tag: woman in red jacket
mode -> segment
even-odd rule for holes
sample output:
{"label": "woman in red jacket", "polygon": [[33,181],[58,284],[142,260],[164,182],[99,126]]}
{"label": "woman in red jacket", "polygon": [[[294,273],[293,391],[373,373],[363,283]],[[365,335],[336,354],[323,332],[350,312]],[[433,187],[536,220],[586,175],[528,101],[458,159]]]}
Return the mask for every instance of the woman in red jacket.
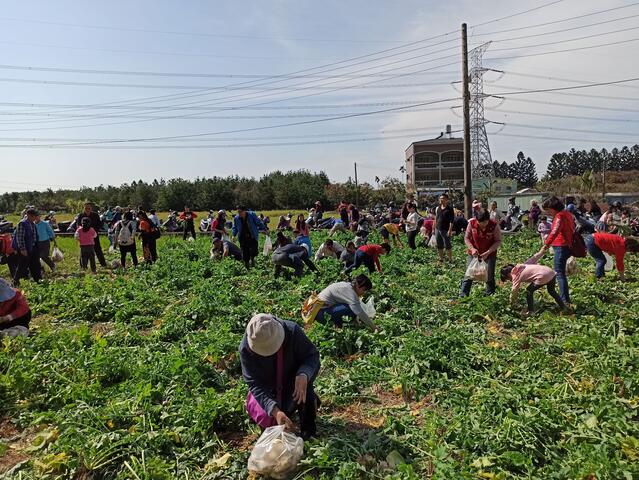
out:
{"label": "woman in red jacket", "polygon": [[563,202],[554,195],[543,202],[542,207],[548,215],[553,217],[551,230],[541,251],[545,253],[552,245],[554,253],[554,269],[557,275],[557,281],[559,285],[560,295],[565,304],[570,305],[570,298],[568,282],[566,272],[566,263],[571,255],[571,248],[575,231],[575,225],[573,217],[569,212],[565,211]]}
{"label": "woman in red jacket", "polygon": [[633,238],[624,238],[616,234],[612,234],[601,232],[596,232],[586,237],[585,242],[589,253],[596,261],[595,275],[598,280],[605,275],[605,269],[606,259],[603,252],[615,257],[616,265],[621,280],[625,281],[624,269],[624,257],[627,252],[635,253],[639,252],[639,242]]}
{"label": "woman in red jacket", "polygon": [[[495,291],[495,268],[497,251],[501,244],[501,231],[496,221],[490,219],[490,213],[487,209],[482,209],[475,214],[475,218],[471,219],[467,227],[464,240],[468,248],[468,264],[476,257],[486,262],[487,270],[486,295],[492,295]],[[472,287],[473,280],[469,278],[463,277],[461,284],[460,297],[465,297],[469,295]]]}

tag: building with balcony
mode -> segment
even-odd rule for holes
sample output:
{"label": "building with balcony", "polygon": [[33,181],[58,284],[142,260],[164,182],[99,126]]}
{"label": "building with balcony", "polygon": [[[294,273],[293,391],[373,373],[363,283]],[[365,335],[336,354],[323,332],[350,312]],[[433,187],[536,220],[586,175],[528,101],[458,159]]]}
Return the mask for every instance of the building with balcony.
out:
{"label": "building with balcony", "polygon": [[448,188],[463,188],[464,174],[463,161],[463,138],[442,138],[412,142],[405,152],[407,187],[418,192],[436,191]]}

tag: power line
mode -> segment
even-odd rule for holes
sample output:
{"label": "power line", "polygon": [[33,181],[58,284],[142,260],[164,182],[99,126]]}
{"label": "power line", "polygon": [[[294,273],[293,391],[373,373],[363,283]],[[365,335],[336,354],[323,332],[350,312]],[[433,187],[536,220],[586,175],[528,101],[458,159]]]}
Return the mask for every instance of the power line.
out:
{"label": "power line", "polygon": [[[20,78],[0,78],[0,82],[53,85],[72,86],[107,87],[122,88],[166,89],[201,90],[203,86],[185,85],[138,84],[114,83],[45,80],[39,80]],[[208,86],[207,89],[216,90],[222,92],[234,90],[284,91],[290,88],[285,86],[278,87],[264,88],[247,86],[243,87]],[[446,85],[450,82],[442,83],[422,83],[393,85],[367,86],[354,86],[349,88],[357,89],[360,88],[364,89],[369,88],[397,88],[420,87],[442,85]],[[373,74],[364,74],[360,76],[351,76],[351,78],[356,78],[377,77]],[[329,88],[331,87],[311,87],[305,88],[309,90]],[[392,75],[380,75],[380,77],[387,77],[392,78]]]}
{"label": "power line", "polygon": [[[0,145],[0,148],[44,148],[53,149],[62,147],[66,149],[83,149],[87,148],[94,149],[216,149],[270,147],[310,145],[327,144],[355,143],[405,138],[414,138],[415,134],[409,134],[407,135],[381,136],[375,137],[367,137],[352,139],[287,142],[277,142],[242,144],[233,144],[191,145],[128,145],[124,146],[120,145],[44,145]],[[427,136],[434,136],[439,133],[431,133]],[[457,133],[461,130],[456,130],[451,133]]]}
{"label": "power line", "polygon": [[[551,42],[544,43],[531,45],[525,45],[514,47],[492,49],[492,51],[509,51],[522,49],[527,48],[535,48],[543,46],[553,45],[572,42],[597,37],[619,33],[635,30],[639,28],[635,26],[617,30],[573,38],[572,39],[558,40]],[[514,39],[502,40],[503,41],[507,41],[516,40],[516,38],[512,38]]]}
{"label": "power line", "polygon": [[[540,79],[556,81],[560,81],[571,82],[576,83],[587,84],[598,83],[593,81],[588,81],[581,79],[576,79],[544,75],[527,73],[518,72],[514,72],[510,70],[499,70],[491,69],[493,71],[507,75],[521,76],[522,77]],[[613,85],[617,87],[637,89],[639,86],[629,85],[621,85]]]}
{"label": "power line", "polygon": [[565,0],[554,0],[554,1],[532,8],[524,11],[512,14],[506,16],[476,24],[471,26],[471,28],[477,28],[489,24],[516,17],[522,15],[529,13],[563,2]]}
{"label": "power line", "polygon": [[[615,122],[634,123],[639,123],[639,119],[614,118],[604,117],[598,117],[558,114],[512,110],[497,108],[487,108],[487,110],[499,113],[516,114],[527,116],[535,116],[570,119],[593,121]],[[639,110],[637,110],[638,114]]]}
{"label": "power line", "polygon": [[599,139],[586,138],[588,139],[580,138],[556,137],[540,136],[532,135],[516,134],[512,134],[500,132],[497,132],[490,135],[495,135],[518,138],[534,139],[556,141],[562,141],[581,142],[585,141],[594,143],[609,144],[613,143],[617,144],[622,143],[630,145],[636,144],[636,140],[605,139],[607,140]]}
{"label": "power line", "polygon": [[[516,37],[512,37],[504,39],[490,40],[494,43],[508,42],[510,41],[523,39],[532,38],[560,33],[563,33],[574,30],[579,30],[590,27],[595,26],[599,26],[610,23],[621,21],[623,21],[634,18],[639,17],[639,14],[633,15],[589,24],[563,29],[553,31],[527,35]],[[609,32],[614,33],[620,32],[625,30],[621,30],[614,32]],[[590,36],[585,38],[592,38]]]}
{"label": "power line", "polygon": [[631,4],[610,8],[589,13],[558,20],[551,21],[537,24],[510,28],[492,32],[480,33],[469,35],[471,37],[488,36],[515,31],[519,31],[532,28],[542,27],[575,20],[614,11],[628,8],[639,5],[639,1]]}
{"label": "power line", "polygon": [[626,83],[632,82],[639,81],[639,77],[633,77],[633,78],[604,82],[585,84],[587,85],[581,85],[562,87],[558,87],[543,89],[525,90],[513,92],[506,92],[502,93],[490,94],[492,96],[498,97],[524,94],[552,92],[570,90],[580,89],[611,85]]}
{"label": "power line", "polygon": [[[405,107],[394,107],[380,110],[364,112],[348,115],[342,115],[328,118],[311,120],[264,126],[240,129],[192,134],[145,138],[130,139],[111,143],[132,143],[154,141],[170,141],[185,138],[194,138],[218,135],[268,130],[278,128],[305,125],[325,122],[329,121],[373,115],[386,112],[399,111],[408,108],[423,106],[459,100],[459,96],[447,99],[435,100],[419,104],[415,104]],[[55,146],[70,146],[81,145],[80,143],[57,145]],[[91,145],[96,142],[86,142],[81,144],[84,145]]]}
{"label": "power line", "polygon": [[0,20],[49,25],[79,28],[145,33],[166,34],[172,35],[220,38],[255,39],[256,40],[279,40],[300,41],[317,42],[340,43],[400,43],[400,41],[376,40],[342,39],[328,38],[306,38],[284,37],[231,34],[192,32],[161,30],[137,28],[120,27],[99,25],[92,25],[62,22],[47,21],[41,20],[10,17],[0,17]]}
{"label": "power line", "polygon": [[[287,101],[318,95],[318,94],[331,93],[331,91],[302,95],[301,96],[287,98],[268,101],[241,107],[237,106],[212,108],[204,111],[228,111],[237,110],[248,107],[253,107],[271,104],[276,102]],[[87,124],[74,126],[74,128],[81,128],[97,126],[117,125],[146,122],[151,120],[130,120],[126,121],[105,123]],[[449,63],[432,67],[425,70],[431,70],[457,64],[456,62]],[[184,114],[171,117],[172,118],[190,118],[196,114]],[[164,107],[160,107],[161,110],[175,110],[175,106]],[[396,77],[404,76],[406,74],[398,74]],[[449,55],[444,57],[438,59],[449,58]],[[337,88],[333,91],[341,90],[341,88]],[[431,63],[427,61],[419,63]],[[96,114],[96,118],[100,118],[100,116]],[[374,83],[377,81],[367,82],[370,83]],[[430,61],[438,60],[437,58]],[[189,104],[187,104],[178,106],[184,106]],[[65,120],[57,120],[61,122]]]}
{"label": "power line", "polygon": [[492,61],[496,61],[526,57],[540,56],[559,53],[564,53],[585,50],[589,49],[622,44],[638,41],[639,38],[625,40],[607,43],[576,48],[534,53],[503,57],[499,57],[487,58],[486,60]]}
{"label": "power line", "polygon": [[[415,128],[389,129],[381,130],[374,132],[334,132],[317,134],[289,135],[261,137],[228,137],[185,139],[180,140],[191,142],[195,141],[204,142],[220,142],[224,141],[228,142],[241,141],[245,142],[250,141],[281,140],[319,138],[343,137],[354,136],[366,136],[396,133],[417,132],[438,128],[440,125],[432,125]],[[103,142],[107,142],[126,141],[126,139],[84,138],[43,138],[15,137],[0,138],[0,142],[82,142],[86,141]],[[454,125],[455,129],[461,126]]]}
{"label": "power line", "polygon": [[577,133],[590,133],[607,135],[622,136],[637,136],[637,133],[627,132],[609,132],[597,130],[580,129],[576,129],[563,127],[554,127],[535,125],[527,124],[523,124],[508,122],[489,122],[492,123],[499,124],[507,126],[511,126],[521,128],[545,130],[553,130],[570,132]]}
{"label": "power line", "polygon": [[599,110],[606,111],[614,111],[634,113],[639,113],[639,109],[630,109],[614,107],[593,106],[591,105],[576,104],[539,100],[533,100],[521,98],[508,98],[503,100],[511,101],[527,103],[538,105],[542,104],[547,105],[559,106],[572,108],[583,109]]}

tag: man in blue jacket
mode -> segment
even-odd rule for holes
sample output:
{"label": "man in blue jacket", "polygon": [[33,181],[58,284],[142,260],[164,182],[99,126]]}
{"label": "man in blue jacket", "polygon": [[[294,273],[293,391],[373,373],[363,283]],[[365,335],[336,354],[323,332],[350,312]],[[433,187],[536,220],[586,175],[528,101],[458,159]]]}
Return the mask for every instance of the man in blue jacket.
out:
{"label": "man in blue jacket", "polygon": [[[295,426],[289,417],[297,410],[300,418],[300,432],[305,441],[316,434],[316,413],[319,401],[314,392],[313,383],[319,371],[320,365],[319,352],[307,337],[303,329],[294,322],[279,319],[273,315],[261,313],[254,316],[247,325],[246,332],[240,344],[240,358],[243,377],[249,388],[249,396],[247,400],[247,409],[253,420],[264,428],[268,425],[285,425],[288,430],[295,430]],[[255,401],[260,405],[259,418],[249,405]],[[278,363],[283,367],[278,375]],[[281,381],[278,389],[278,376]]]}
{"label": "man in blue jacket", "polygon": [[248,270],[250,266],[255,266],[255,259],[258,254],[258,239],[260,231],[268,232],[268,230],[260,219],[252,210],[248,210],[245,206],[238,206],[236,214],[233,221],[232,234],[238,238],[242,252],[245,265]]}
{"label": "man in blue jacket", "polygon": [[12,247],[17,253],[19,260],[18,266],[13,280],[14,286],[18,286],[21,278],[27,278],[30,273],[33,280],[38,282],[41,278],[41,269],[39,252],[38,247],[38,238],[36,228],[34,223],[38,213],[34,208],[27,209],[23,218],[17,225],[13,236]]}

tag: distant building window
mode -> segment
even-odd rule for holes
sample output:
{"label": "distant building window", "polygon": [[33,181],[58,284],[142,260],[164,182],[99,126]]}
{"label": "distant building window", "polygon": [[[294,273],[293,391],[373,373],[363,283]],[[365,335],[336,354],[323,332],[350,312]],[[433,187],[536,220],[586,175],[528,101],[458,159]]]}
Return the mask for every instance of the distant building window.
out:
{"label": "distant building window", "polygon": [[414,160],[415,164],[415,168],[419,169],[430,168],[439,168],[439,154],[432,152],[424,152],[415,155]]}
{"label": "distant building window", "polygon": [[457,151],[444,152],[441,156],[442,162],[442,167],[447,168],[451,167],[454,168],[463,168],[463,152]]}

